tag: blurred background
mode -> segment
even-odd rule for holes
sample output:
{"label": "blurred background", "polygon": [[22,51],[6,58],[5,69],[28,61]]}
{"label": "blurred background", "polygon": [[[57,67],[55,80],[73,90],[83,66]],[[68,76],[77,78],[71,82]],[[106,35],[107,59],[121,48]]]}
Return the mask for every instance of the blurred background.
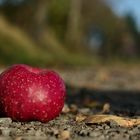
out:
{"label": "blurred background", "polygon": [[124,62],[132,62],[139,61],[140,57],[140,12],[139,8],[140,2],[139,0],[58,0],[0,0],[0,66],[4,66],[16,63],[22,63],[45,67],[46,66],[78,66],[93,65],[97,63]]}

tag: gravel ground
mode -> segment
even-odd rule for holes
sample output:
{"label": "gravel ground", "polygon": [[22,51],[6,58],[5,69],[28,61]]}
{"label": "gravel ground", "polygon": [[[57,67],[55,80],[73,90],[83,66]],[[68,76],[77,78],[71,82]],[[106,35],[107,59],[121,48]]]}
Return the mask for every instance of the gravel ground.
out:
{"label": "gravel ground", "polygon": [[137,65],[133,66],[126,66],[116,65],[118,66],[113,65],[115,66],[110,67],[112,66],[103,67],[105,66],[98,66],[94,68],[82,68],[70,69],[66,70],[64,69],[58,70],[67,83],[71,84],[70,85],[82,88],[84,87],[89,88],[103,90],[140,90],[140,71],[140,66]]}
{"label": "gravel ground", "polygon": [[80,114],[88,115],[99,114],[111,114],[119,116],[127,117],[132,118],[140,118],[140,85],[139,87],[140,79],[140,73],[138,69],[122,69],[107,69],[90,69],[78,70],[80,69],[72,70],[59,70],[62,76],[65,80],[67,84],[67,97],[65,106],[62,113],[56,119],[51,121],[47,123],[33,122],[14,122],[9,118],[0,118],[0,140],[55,140],[59,139],[64,140],[110,140],[116,140],[120,139],[127,140],[140,140],[140,125],[127,128],[119,126],[117,123],[112,120],[108,122],[104,123],[96,124],[87,124],[82,121],[80,122],[75,119]]}

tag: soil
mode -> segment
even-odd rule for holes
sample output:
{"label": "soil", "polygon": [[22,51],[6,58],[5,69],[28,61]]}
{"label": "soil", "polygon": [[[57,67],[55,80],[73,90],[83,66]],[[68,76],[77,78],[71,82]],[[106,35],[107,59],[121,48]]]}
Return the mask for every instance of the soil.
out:
{"label": "soil", "polygon": [[120,68],[93,68],[81,70],[80,68],[73,70],[60,69],[58,70],[66,82],[67,84],[67,94],[66,103],[60,116],[53,120],[47,123],[35,122],[14,122],[9,118],[0,118],[0,140],[55,140],[59,139],[64,140],[110,140],[116,140],[120,139],[127,140],[140,140],[140,125],[135,126],[126,128],[127,127],[122,127],[117,124],[113,120],[105,123],[95,124],[87,124],[84,122],[80,122],[75,119],[80,114],[88,115],[101,114],[111,114],[119,116],[127,117],[132,118],[140,118],[140,75],[139,68],[129,68],[131,69],[124,68],[118,69]]}

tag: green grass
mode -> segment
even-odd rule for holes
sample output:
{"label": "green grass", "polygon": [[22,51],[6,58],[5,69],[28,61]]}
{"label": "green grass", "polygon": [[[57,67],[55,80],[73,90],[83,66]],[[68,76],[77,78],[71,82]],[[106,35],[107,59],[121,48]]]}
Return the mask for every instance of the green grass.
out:
{"label": "green grass", "polygon": [[91,65],[94,61],[94,59],[87,55],[78,53],[70,53],[66,48],[66,46],[63,46],[55,37],[51,32],[44,34],[44,36],[42,40],[43,46],[43,47],[37,45],[31,40],[29,36],[18,28],[11,25],[5,20],[1,17],[0,18],[0,65],[9,65],[17,63],[22,63],[36,66],[40,66],[44,67],[48,65],[57,66],[72,66],[87,65]]}
{"label": "green grass", "polygon": [[23,32],[19,29],[10,25],[2,18],[0,18],[0,61],[1,65],[8,65],[16,63],[23,63],[35,65],[43,65],[46,63],[51,63],[52,57],[51,59],[51,55],[47,54],[47,52],[44,53],[39,47],[35,45],[29,37]]}

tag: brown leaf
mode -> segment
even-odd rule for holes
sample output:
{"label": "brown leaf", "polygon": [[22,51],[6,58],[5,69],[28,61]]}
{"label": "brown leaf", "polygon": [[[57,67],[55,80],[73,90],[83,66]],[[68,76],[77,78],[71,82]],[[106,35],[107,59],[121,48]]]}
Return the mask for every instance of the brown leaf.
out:
{"label": "brown leaf", "polygon": [[113,115],[94,115],[90,116],[84,119],[84,122],[87,124],[98,124],[102,123],[109,122],[112,120],[116,122],[119,126],[126,127],[130,127],[135,126],[140,124],[140,119],[133,119],[122,117],[117,116]]}
{"label": "brown leaf", "polygon": [[87,116],[82,114],[78,114],[76,117],[76,121],[79,122],[80,122],[84,121],[87,117]]}

